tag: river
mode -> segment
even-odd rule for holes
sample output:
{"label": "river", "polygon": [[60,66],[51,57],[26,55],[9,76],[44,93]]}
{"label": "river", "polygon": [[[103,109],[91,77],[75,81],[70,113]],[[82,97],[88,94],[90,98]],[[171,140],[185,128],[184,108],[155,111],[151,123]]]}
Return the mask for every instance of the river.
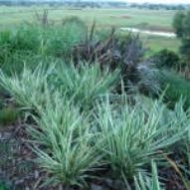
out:
{"label": "river", "polygon": [[127,31],[131,32],[136,33],[138,33],[150,35],[161,36],[163,37],[174,38],[176,37],[175,33],[169,32],[154,31],[148,30],[143,30],[135,28],[126,27],[124,28],[125,27],[119,29]]}

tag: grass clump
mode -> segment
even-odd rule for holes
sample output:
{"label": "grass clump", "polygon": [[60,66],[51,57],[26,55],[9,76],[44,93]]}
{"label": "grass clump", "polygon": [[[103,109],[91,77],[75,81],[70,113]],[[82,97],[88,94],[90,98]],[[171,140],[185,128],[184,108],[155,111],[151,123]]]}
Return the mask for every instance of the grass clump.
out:
{"label": "grass clump", "polygon": [[92,132],[90,123],[85,115],[81,114],[77,108],[64,101],[62,97],[57,94],[57,95],[53,101],[51,100],[47,102],[45,109],[39,110],[40,118],[36,119],[37,123],[40,128],[40,132],[32,127],[29,129],[31,134],[37,143],[46,147],[43,149],[35,149],[38,156],[37,161],[43,169],[49,173],[51,177],[46,179],[46,183],[64,184],[64,186],[70,186],[74,185],[81,186],[86,186],[86,180],[93,178],[92,172],[94,172],[100,168],[102,164],[101,160],[101,156],[97,151],[98,141],[96,140],[97,134]]}
{"label": "grass clump", "polygon": [[45,72],[41,69],[40,64],[34,71],[24,68],[22,73],[19,77],[19,75],[15,75],[14,77],[10,77],[5,74],[1,71],[1,84],[4,88],[6,90],[14,97],[19,104],[29,110],[35,109],[36,105],[43,105],[44,101],[43,90],[44,92],[44,87],[47,81],[47,77],[48,77],[50,71],[49,70]]}
{"label": "grass clump", "polygon": [[52,93],[57,90],[61,93],[67,95],[68,99],[72,99],[75,104],[83,108],[87,108],[92,106],[96,99],[101,96],[112,91],[114,87],[118,80],[118,72],[110,73],[107,70],[103,71],[99,68],[98,64],[94,64],[90,66],[81,63],[80,68],[76,68],[71,64],[66,65],[65,63],[61,63],[58,65],[53,64],[50,66],[44,66],[40,64],[33,70],[25,67],[20,75],[16,75],[12,77],[9,77],[2,72],[1,73],[1,78],[2,86],[18,101],[20,105],[24,105],[26,108],[30,109],[35,108],[40,105],[45,105],[45,99],[44,95],[46,92],[45,88],[51,89]]}
{"label": "grass clump", "polygon": [[157,167],[156,163],[153,160],[151,163],[152,173],[152,174],[151,178],[150,178],[146,176],[144,178],[143,174],[139,173],[138,178],[135,178],[135,190],[163,190],[163,184],[162,186],[159,182],[159,178],[158,174]]}
{"label": "grass clump", "polygon": [[63,65],[58,69],[56,69],[56,76],[53,80],[56,78],[56,88],[58,88],[67,95],[68,98],[73,100],[75,104],[81,107],[85,108],[89,108],[93,105],[97,98],[99,98],[109,92],[113,91],[119,79],[119,71],[114,71],[116,72],[111,73],[107,70],[101,70],[98,64],[98,63],[93,64],[89,66],[82,63],[81,64],[78,69],[72,65]]}
{"label": "grass clump", "polygon": [[41,49],[46,52],[43,52],[47,55],[51,54],[50,55],[62,57],[62,58],[67,59],[70,57],[70,53],[73,47],[77,44],[84,41],[85,39],[85,35],[87,28],[83,22],[74,18],[70,17],[72,18],[65,19],[62,25],[60,26],[54,27],[50,27],[47,29],[46,30],[45,35],[45,39],[42,45],[42,42],[41,45]]}
{"label": "grass clump", "polygon": [[[100,148],[105,156],[107,163],[110,163],[112,169],[117,176],[126,176],[127,179],[131,179],[136,176],[138,172],[146,172],[146,166],[150,164],[152,158],[153,159],[160,160],[162,157],[160,150],[167,152],[167,148],[173,145],[181,139],[183,133],[186,128],[181,129],[182,134],[175,134],[175,131],[181,121],[180,120],[176,123],[171,119],[164,123],[164,115],[166,107],[158,103],[160,102],[154,102],[151,108],[148,111],[146,106],[140,105],[138,104],[131,107],[127,104],[123,106],[114,107],[108,102],[98,106],[98,122],[101,133],[102,134],[103,144]],[[174,135],[167,135],[172,133]]]}
{"label": "grass clump", "polygon": [[85,35],[87,28],[83,22],[73,18],[65,19],[64,23],[55,27],[50,25],[48,25],[45,27],[39,25],[29,24],[24,24],[13,30],[0,31],[0,63],[4,71],[11,72],[15,73],[15,71],[19,73],[22,69],[25,62],[32,67],[32,61],[36,65],[35,61],[40,57],[41,61],[46,58],[50,59],[60,57],[66,60],[70,59],[70,53],[73,46],[85,40]]}

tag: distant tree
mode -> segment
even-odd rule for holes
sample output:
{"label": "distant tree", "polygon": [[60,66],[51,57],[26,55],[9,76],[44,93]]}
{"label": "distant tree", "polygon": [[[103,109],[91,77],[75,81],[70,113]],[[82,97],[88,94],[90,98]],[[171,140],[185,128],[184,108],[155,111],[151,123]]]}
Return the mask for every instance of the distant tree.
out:
{"label": "distant tree", "polygon": [[175,7],[177,8],[175,9],[180,10],[185,10],[185,6],[181,5],[179,5]]}
{"label": "distant tree", "polygon": [[173,22],[173,27],[177,36],[181,41],[180,53],[183,55],[185,61],[189,63],[190,66],[190,11],[185,12],[179,11],[179,13],[178,11],[174,17]]}
{"label": "distant tree", "polygon": [[184,23],[184,18],[186,17],[185,13],[180,11],[181,12],[177,12],[174,17],[173,22],[173,27],[177,36],[177,37],[182,38],[182,37],[184,34],[184,25],[183,21]]}

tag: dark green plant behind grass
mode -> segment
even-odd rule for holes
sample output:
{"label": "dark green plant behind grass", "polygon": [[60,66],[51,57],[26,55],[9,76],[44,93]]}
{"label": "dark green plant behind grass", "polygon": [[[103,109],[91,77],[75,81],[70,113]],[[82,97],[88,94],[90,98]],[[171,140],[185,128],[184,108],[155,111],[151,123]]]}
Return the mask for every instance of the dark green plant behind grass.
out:
{"label": "dark green plant behind grass", "polygon": [[4,127],[8,125],[12,124],[17,120],[18,116],[18,111],[14,108],[4,108],[0,110],[0,127]]}
{"label": "dark green plant behind grass", "polygon": [[37,63],[42,60],[51,60],[60,57],[65,60],[68,56],[69,53],[74,45],[84,41],[87,28],[83,22],[79,22],[78,19],[74,18],[70,19],[69,18],[64,21],[62,25],[56,26],[50,26],[44,27],[40,25],[24,24],[20,26],[13,30],[6,30],[0,32],[0,65],[4,71],[11,72],[20,72],[22,69],[24,64],[28,64],[32,67],[33,63],[36,66]]}
{"label": "dark green plant behind grass", "polygon": [[2,183],[0,183],[0,190],[8,190],[6,186]]}
{"label": "dark green plant behind grass", "polygon": [[189,108],[190,106],[190,98],[189,100],[190,94],[190,82],[178,75],[174,72],[165,70],[160,73],[159,78],[163,92],[165,89],[165,95],[164,95],[166,103],[167,103],[169,107],[174,107],[175,104],[182,98],[184,101],[184,106],[185,108]]}

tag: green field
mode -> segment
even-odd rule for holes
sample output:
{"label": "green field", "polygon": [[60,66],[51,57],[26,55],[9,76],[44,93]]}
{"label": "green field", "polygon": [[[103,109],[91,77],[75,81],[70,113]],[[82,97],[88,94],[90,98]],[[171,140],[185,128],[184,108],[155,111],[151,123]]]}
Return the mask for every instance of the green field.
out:
{"label": "green field", "polygon": [[[88,9],[74,10],[60,7],[58,8],[49,10],[49,15],[50,19],[56,21],[60,21],[64,18],[70,16],[76,16],[80,18],[88,23],[92,23],[95,19],[101,27],[108,27],[113,26],[118,27],[135,27],[142,28],[165,31],[172,31],[171,25],[172,21],[173,14],[174,16],[174,11],[166,11],[162,10],[158,11],[134,9]],[[12,26],[12,24],[17,24],[23,21],[33,21],[35,11],[42,11],[44,8],[51,9],[47,7],[31,7],[27,8],[19,7],[5,7],[1,6],[0,9],[1,18],[0,23],[1,26]]]}
{"label": "green field", "polygon": [[148,55],[150,55],[163,49],[168,49],[174,51],[174,52],[178,52],[179,44],[180,46],[180,41],[178,39],[170,38],[159,37],[151,36],[142,36],[142,40],[146,48],[148,48]]}
{"label": "green field", "polygon": [[[80,18],[85,21],[90,26],[95,19],[99,28],[110,28],[114,26],[118,29],[121,27],[134,27],[142,29],[146,29],[160,31],[172,31],[172,19],[175,12],[167,10],[151,10],[129,9],[93,9],[89,8],[78,10],[71,9],[67,9],[62,7],[51,9],[48,7],[35,7],[35,6],[27,8],[27,7],[10,7],[0,6],[0,28],[12,27],[21,23],[26,22],[35,22],[35,12],[42,13],[44,8],[50,9],[48,15],[51,22],[61,23],[62,20],[66,17],[76,16]],[[147,46],[151,48],[153,52],[158,51],[164,48],[168,48],[172,50],[177,51],[179,43],[176,39],[171,39],[162,37],[148,36],[143,36],[143,40]]]}

